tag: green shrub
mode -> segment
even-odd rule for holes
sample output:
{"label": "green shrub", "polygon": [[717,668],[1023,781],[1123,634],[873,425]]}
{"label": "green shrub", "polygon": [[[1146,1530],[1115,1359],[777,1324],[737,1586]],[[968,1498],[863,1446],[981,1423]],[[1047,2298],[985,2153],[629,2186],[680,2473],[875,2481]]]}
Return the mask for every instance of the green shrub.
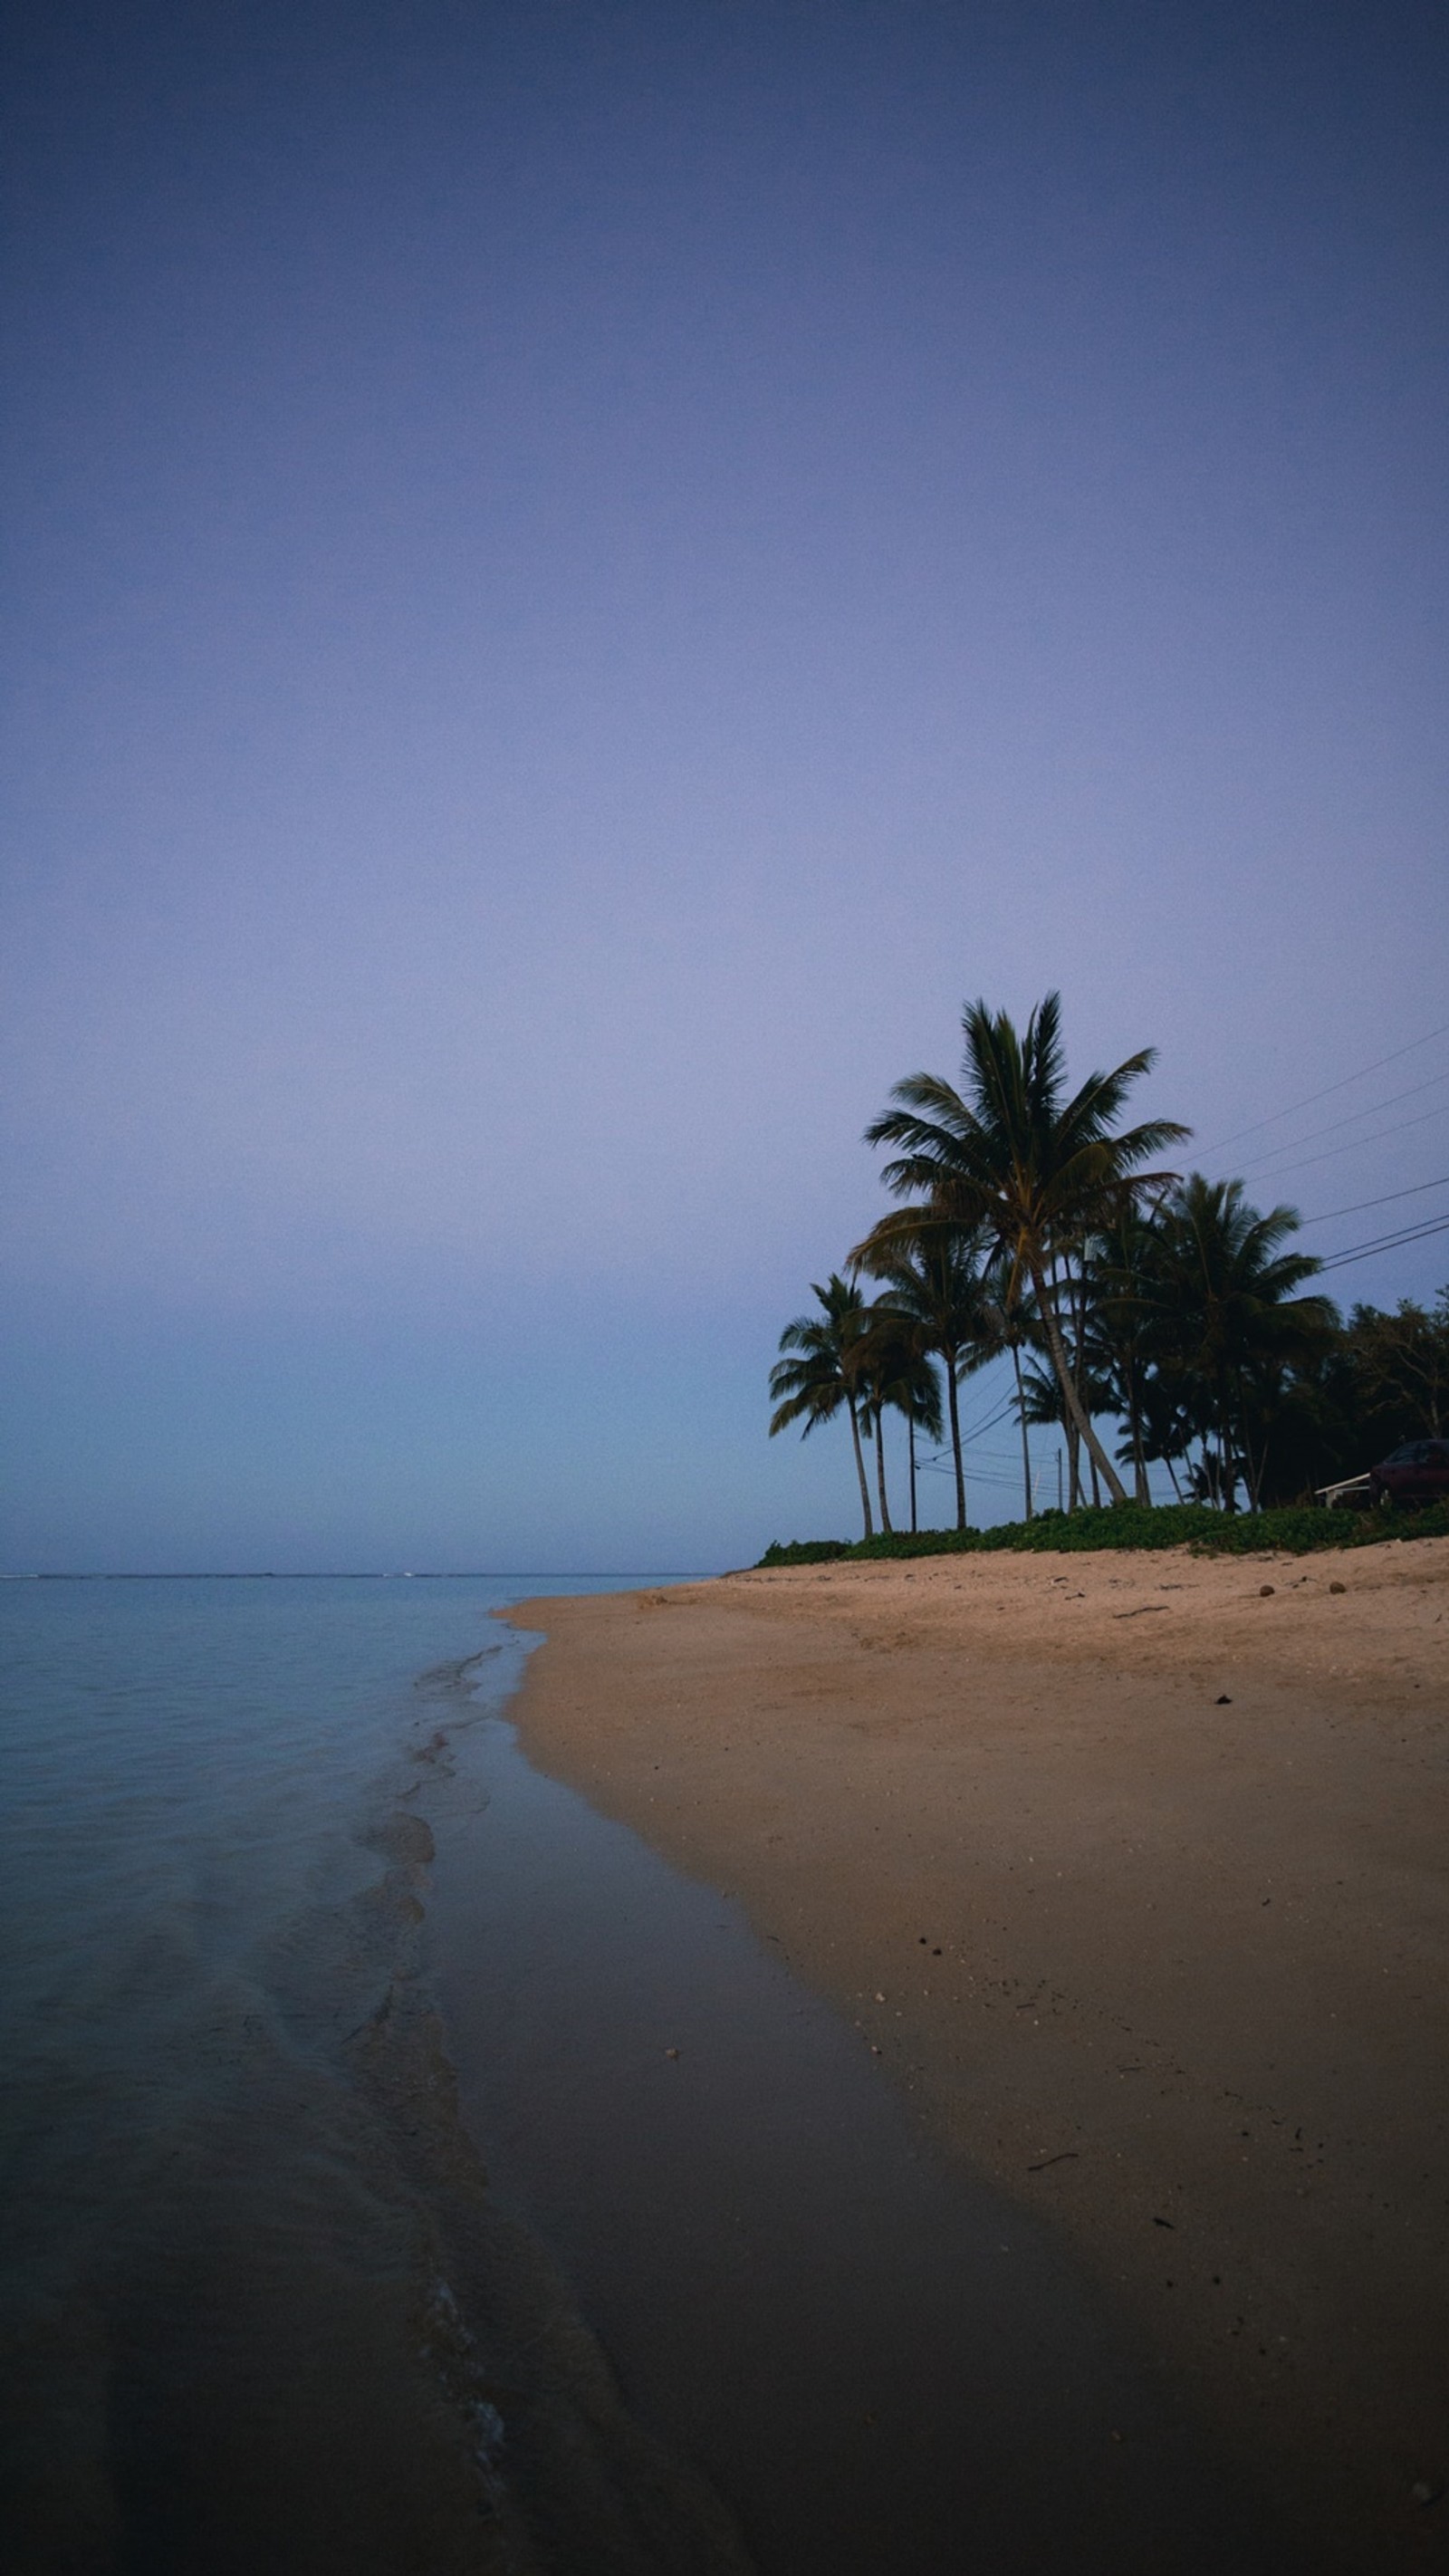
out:
{"label": "green shrub", "polygon": [[759,1563],[765,1567],[822,1563],[850,1556],[854,1552],[849,1542],[827,1541],[772,1543]]}
{"label": "green shrub", "polygon": [[1440,1503],[1418,1512],[1329,1510],[1320,1506],[1282,1507],[1255,1514],[1225,1515],[1203,1504],[1088,1508],[1069,1515],[1048,1510],[1029,1522],[1006,1523],[982,1530],[882,1534],[856,1543],[830,1540],[771,1544],[759,1562],[763,1569],[849,1560],[904,1559],[954,1553],[1025,1552],[1081,1552],[1105,1549],[1157,1549],[1185,1545],[1200,1553],[1298,1553],[1449,1535],[1449,1504]]}

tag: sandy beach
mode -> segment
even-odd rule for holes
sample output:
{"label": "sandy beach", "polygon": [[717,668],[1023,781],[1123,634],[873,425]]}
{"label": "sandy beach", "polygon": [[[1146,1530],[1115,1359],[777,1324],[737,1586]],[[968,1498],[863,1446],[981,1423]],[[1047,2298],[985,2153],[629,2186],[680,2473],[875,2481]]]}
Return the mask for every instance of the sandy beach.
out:
{"label": "sandy beach", "polygon": [[517,1712],[527,1752],[699,1878],[733,1894],[795,1973],[832,1998],[944,2147],[1046,2220],[1145,2338],[1190,2410],[1242,2462],[1327,2570],[1449,2565],[1449,2177],[1444,2050],[1449,1930],[1444,1867],[1449,1654],[1449,1541],[1305,1557],[1202,1560],[1181,1553],[974,1557],[743,1574],[668,1590],[521,1605],[512,1617],[546,1633]]}

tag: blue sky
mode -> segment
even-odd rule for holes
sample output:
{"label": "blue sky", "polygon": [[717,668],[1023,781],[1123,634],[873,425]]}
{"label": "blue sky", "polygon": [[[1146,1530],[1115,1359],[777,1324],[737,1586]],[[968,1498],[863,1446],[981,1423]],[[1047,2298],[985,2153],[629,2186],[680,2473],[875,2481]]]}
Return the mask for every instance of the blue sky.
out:
{"label": "blue sky", "polygon": [[[778,1332],[880,1204],[861,1130],[905,1071],[956,1068],[963,997],[1025,1010],[1060,985],[1074,1074],[1155,1043],[1144,1106],[1192,1123],[1199,1159],[1315,1216],[1449,1175],[1445,818],[1446,33],[1431,9],[811,6],[276,6],[58,7],[19,12],[10,73],[5,1186],[6,1565],[710,1566],[851,1518],[845,1441],[766,1442],[764,1383]],[[1449,1272],[1444,1237],[1334,1275],[1344,1296],[1431,1292]],[[1395,1207],[1313,1229],[1324,1252],[1384,1229]],[[1000,1431],[979,1442],[979,1507],[1006,1507],[996,1468]]]}

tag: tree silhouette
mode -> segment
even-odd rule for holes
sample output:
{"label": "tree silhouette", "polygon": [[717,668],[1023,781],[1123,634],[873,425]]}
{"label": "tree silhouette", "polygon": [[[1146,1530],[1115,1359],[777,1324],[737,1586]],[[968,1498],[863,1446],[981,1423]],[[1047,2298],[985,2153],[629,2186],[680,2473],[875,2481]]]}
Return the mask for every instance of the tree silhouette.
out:
{"label": "tree silhouette", "polygon": [[863,1340],[868,1306],[858,1286],[833,1272],[825,1286],[811,1283],[822,1312],[795,1318],[782,1332],[778,1347],[785,1355],[771,1369],[769,1388],[777,1407],[768,1426],[771,1438],[798,1421],[804,1438],[844,1409],[850,1423],[866,1538],[873,1535],[870,1500],[860,1436],[859,1405],[865,1392]]}
{"label": "tree silhouette", "polygon": [[895,1196],[917,1200],[873,1229],[876,1243],[910,1242],[932,1218],[988,1231],[1001,1255],[1008,1311],[1026,1285],[1031,1290],[1068,1421],[1075,1427],[1114,1501],[1126,1501],[1126,1492],[1095,1431],[1068,1362],[1053,1269],[1140,1190],[1165,1187],[1175,1176],[1140,1168],[1190,1131],[1161,1119],[1116,1133],[1127,1092],[1154,1062],[1154,1050],[1142,1049],[1109,1073],[1094,1073],[1068,1100],[1060,1032],[1060,996],[1053,991],[1032,1011],[1024,1033],[980,1000],[964,1012],[963,1092],[936,1076],[920,1072],[893,1087],[894,1108],[867,1129],[867,1141],[899,1149],[882,1176]]}

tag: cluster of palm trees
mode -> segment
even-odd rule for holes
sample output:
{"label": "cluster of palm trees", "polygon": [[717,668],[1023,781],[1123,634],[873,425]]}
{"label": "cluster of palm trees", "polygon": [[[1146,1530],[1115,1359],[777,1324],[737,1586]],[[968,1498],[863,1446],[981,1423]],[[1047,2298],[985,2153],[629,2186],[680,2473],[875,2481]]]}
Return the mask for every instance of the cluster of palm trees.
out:
{"label": "cluster of palm trees", "polygon": [[[1168,1120],[1121,1126],[1127,1095],[1155,1058],[1146,1048],[1066,1096],[1060,996],[1048,993],[1021,1030],[981,1001],[965,1009],[962,1087],[922,1072],[898,1084],[866,1141],[892,1149],[882,1177],[896,1202],[815,1293],[818,1309],[786,1326],[771,1379],[771,1436],[797,1423],[805,1434],[844,1413],[851,1431],[866,1536],[874,1527],[865,1449],[872,1447],[881,1528],[891,1530],[883,1425],[892,1412],[907,1423],[912,1528],[917,1527],[917,1443],[949,1440],[958,1529],[968,1524],[958,1387],[989,1360],[1010,1354],[1022,1443],[1026,1515],[1033,1509],[1028,1426],[1053,1421],[1064,1433],[1071,1497],[1127,1501],[1126,1470],[1138,1501],[1149,1502],[1148,1463],[1162,1460],[1177,1491],[1233,1509],[1242,1486],[1255,1508],[1262,1498],[1267,1420],[1289,1374],[1308,1365],[1338,1322],[1328,1299],[1296,1293],[1318,1265],[1284,1247],[1299,1220],[1284,1206],[1262,1215],[1245,1203],[1240,1182],[1184,1178],[1159,1163],[1190,1131]],[[1097,1426],[1109,1416],[1121,1426],[1114,1460]]]}

